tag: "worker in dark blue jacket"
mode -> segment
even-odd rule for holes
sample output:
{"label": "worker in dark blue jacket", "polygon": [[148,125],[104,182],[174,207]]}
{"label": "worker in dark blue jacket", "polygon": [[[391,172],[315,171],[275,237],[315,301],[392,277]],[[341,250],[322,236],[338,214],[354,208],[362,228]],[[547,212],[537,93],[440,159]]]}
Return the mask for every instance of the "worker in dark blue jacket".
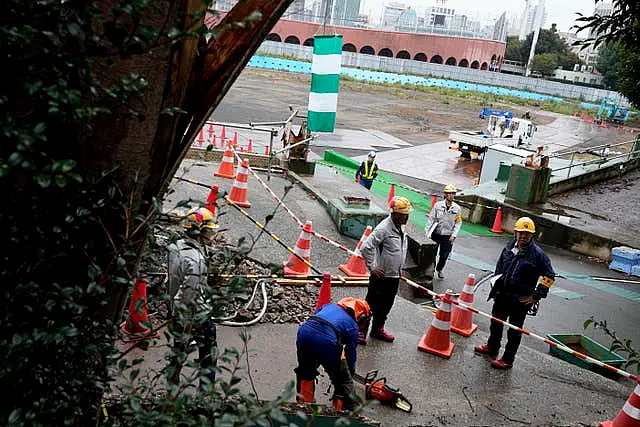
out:
{"label": "worker in dark blue jacket", "polygon": [[[489,297],[495,299],[492,311],[492,316],[521,328],[528,313],[535,314],[539,300],[546,297],[555,280],[555,275],[549,258],[544,252],[532,239],[535,232],[535,224],[529,217],[522,217],[516,221],[514,228],[515,240],[511,241],[502,251],[496,266],[495,275],[500,275],[491,290]],[[490,327],[490,336],[487,343],[474,349],[477,353],[486,354],[492,357],[492,367],[499,369],[510,369],[513,365],[515,355],[520,344],[522,333],[510,328],[507,334],[507,343],[501,359],[495,360],[498,354],[503,331],[503,324],[492,319]]]}
{"label": "worker in dark blue jacket", "polygon": [[298,395],[298,402],[314,403],[315,379],[319,374],[318,367],[322,366],[329,376],[335,389],[332,399],[334,407],[338,410],[351,410],[354,406],[354,398],[353,375],[355,371],[357,354],[356,349],[358,337],[359,324],[367,322],[371,314],[369,306],[365,300],[346,296],[335,304],[326,304],[305,322],[299,328],[296,342],[298,366],[295,370],[296,374],[296,388]]}
{"label": "worker in dark blue jacket", "polygon": [[375,163],[376,153],[372,150],[368,155],[366,161],[362,162],[356,172],[355,179],[364,187],[369,190],[370,190],[374,181],[378,174],[378,167]]}

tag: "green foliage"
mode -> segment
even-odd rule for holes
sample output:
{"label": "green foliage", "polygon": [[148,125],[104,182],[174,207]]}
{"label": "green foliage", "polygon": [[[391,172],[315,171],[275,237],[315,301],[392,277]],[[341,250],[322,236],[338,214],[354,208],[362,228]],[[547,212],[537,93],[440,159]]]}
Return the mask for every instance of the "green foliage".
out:
{"label": "green foliage", "polygon": [[640,353],[633,348],[631,340],[618,338],[617,333],[609,328],[606,321],[597,321],[592,317],[584,322],[584,330],[591,326],[595,329],[600,330],[613,340],[609,348],[609,350],[620,354],[628,360],[622,367],[627,370],[635,366],[635,372],[640,374]]}
{"label": "green foliage", "polygon": [[621,45],[619,52],[619,58],[620,62],[617,74],[617,87],[618,91],[627,97],[634,106],[640,107],[640,73],[637,72],[640,70],[640,49],[639,45]]}
{"label": "green foliage", "polygon": [[604,43],[619,43],[619,65],[616,71],[616,84],[618,91],[627,97],[635,107],[640,106],[640,93],[637,89],[640,85],[640,75],[637,71],[638,61],[637,57],[640,44],[640,4],[635,0],[613,0],[613,13],[608,16],[595,15],[591,16],[582,16],[577,19],[578,24],[573,27],[578,33],[582,32],[590,34],[584,41],[576,42],[576,45],[581,45],[583,49],[589,46],[596,47]]}
{"label": "green foliage", "polygon": [[[541,29],[539,33],[538,42],[537,40],[535,54],[543,54],[547,53],[562,54],[569,52],[569,47],[565,41],[554,31],[550,29]],[[522,44],[522,51],[523,57],[528,58],[531,48],[533,40],[533,33],[530,33]]]}
{"label": "green foliage", "polygon": [[[0,258],[0,388],[4,391],[0,406],[0,425],[28,426],[95,425],[101,398],[110,387],[115,373],[127,371],[130,381],[139,380],[138,362],[121,360],[114,346],[122,305],[128,295],[149,228],[154,223],[159,201],[138,199],[140,185],[135,176],[125,175],[122,167],[101,158],[91,158],[88,153],[95,153],[96,122],[101,121],[114,124],[143,119],[143,96],[149,92],[162,92],[163,88],[151,87],[145,75],[128,71],[123,62],[163,46],[174,47],[182,40],[215,34],[199,24],[210,2],[205,0],[196,15],[177,18],[176,9],[185,3],[173,1],[125,0],[120,2],[38,1],[6,0],[0,3],[4,25],[0,27],[1,63],[4,77],[0,83],[0,224],[3,252]],[[214,417],[217,425],[242,424],[277,412],[276,404],[259,404],[253,396],[239,392],[234,368],[228,368],[232,374],[221,387],[225,396],[213,393],[210,383],[206,395],[190,392],[162,394],[147,402],[138,386],[119,407],[123,414],[138,425],[211,425]],[[105,138],[104,154],[127,148],[117,146],[118,138]],[[165,14],[158,27],[144,23],[149,14]],[[223,362],[233,365],[243,352],[222,354]],[[170,106],[163,114],[181,114],[180,106]],[[151,165],[134,165],[146,174]],[[238,292],[238,287],[230,286],[228,293]],[[108,133],[115,129],[99,129]]]}
{"label": "green foliage", "polygon": [[542,54],[538,54],[534,56],[532,62],[531,67],[532,71],[540,72],[543,76],[548,76],[553,74],[557,67],[557,61],[555,53],[544,53]]}
{"label": "green foliage", "polygon": [[617,86],[617,75],[620,65],[619,52],[619,48],[618,44],[612,43],[607,43],[600,48],[596,68],[603,76],[603,82],[606,89],[616,90]]}
{"label": "green foliage", "polygon": [[583,65],[584,61],[574,52],[569,52],[557,54],[556,59],[557,57],[557,65],[564,70],[573,70],[575,64]]}
{"label": "green foliage", "polygon": [[509,36],[507,39],[507,44],[504,57],[507,60],[522,62],[526,62],[528,58],[528,52],[527,57],[523,56],[523,49],[522,51],[523,42],[516,36]]}

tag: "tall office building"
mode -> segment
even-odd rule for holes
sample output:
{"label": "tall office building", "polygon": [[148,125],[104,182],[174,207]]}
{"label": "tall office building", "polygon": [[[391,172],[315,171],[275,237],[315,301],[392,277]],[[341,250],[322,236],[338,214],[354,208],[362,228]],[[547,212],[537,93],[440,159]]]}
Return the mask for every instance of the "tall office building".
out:
{"label": "tall office building", "polygon": [[525,7],[521,19],[519,37],[520,40],[525,40],[529,34],[533,33],[537,28],[537,24],[538,22],[541,29],[545,23],[547,15],[544,3],[542,0],[536,5],[533,8],[529,0],[525,0]]}
{"label": "tall office building", "polygon": [[392,2],[384,6],[381,25],[385,29],[392,29],[396,26],[401,15],[407,8],[405,4],[394,2]]}

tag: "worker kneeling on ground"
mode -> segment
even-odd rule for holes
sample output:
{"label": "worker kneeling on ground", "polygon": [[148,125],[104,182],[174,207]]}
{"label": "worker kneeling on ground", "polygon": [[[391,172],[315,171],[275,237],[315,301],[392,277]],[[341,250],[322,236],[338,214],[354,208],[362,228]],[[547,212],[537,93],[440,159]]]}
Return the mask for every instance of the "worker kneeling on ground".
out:
{"label": "worker kneeling on ground", "polygon": [[365,300],[351,297],[344,297],[335,304],[326,304],[305,322],[299,328],[296,342],[298,366],[294,371],[296,375],[296,388],[298,395],[298,402],[314,403],[315,379],[319,374],[318,367],[322,366],[329,376],[335,389],[332,399],[334,407],[338,410],[352,410],[355,405],[354,396],[353,375],[355,371],[357,354],[356,349],[358,337],[359,324],[366,323],[371,315],[369,305]]}
{"label": "worker kneeling on ground", "polygon": [[[533,240],[536,225],[529,217],[523,217],[517,220],[514,227],[515,239],[507,244],[503,249],[496,266],[495,273],[498,277],[489,294],[489,299],[495,298],[491,316],[507,322],[517,327],[522,328],[527,314],[536,314],[539,300],[546,297],[550,288],[554,283],[555,275],[549,258],[544,252]],[[521,340],[522,332],[509,328],[507,335],[507,343],[502,358],[497,360],[492,360],[491,366],[497,369],[511,369]],[[475,352],[488,355],[495,359],[499,352],[503,329],[503,323],[492,320],[490,326],[490,334],[488,342],[483,345],[475,347]],[[542,276],[539,284],[537,280]]]}

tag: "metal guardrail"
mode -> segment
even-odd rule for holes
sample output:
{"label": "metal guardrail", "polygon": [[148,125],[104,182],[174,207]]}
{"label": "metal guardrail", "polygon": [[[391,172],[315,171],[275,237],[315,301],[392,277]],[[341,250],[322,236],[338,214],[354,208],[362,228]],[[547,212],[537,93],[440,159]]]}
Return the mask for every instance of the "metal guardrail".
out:
{"label": "metal guardrail", "polygon": [[[624,145],[631,143],[635,143],[633,140],[615,144],[605,144],[592,147],[582,150],[578,150],[554,155],[553,157],[560,158],[571,154],[570,165],[552,170],[556,172],[567,170],[567,178],[569,178],[571,173],[572,168],[597,164],[599,169],[603,164],[607,164],[611,165],[620,162],[610,162],[619,159],[624,159],[628,161],[636,157],[640,157],[640,150],[637,148],[628,152],[611,156],[607,154],[609,149]],[[600,158],[586,160],[574,163],[576,154],[588,154],[596,156]]]}

